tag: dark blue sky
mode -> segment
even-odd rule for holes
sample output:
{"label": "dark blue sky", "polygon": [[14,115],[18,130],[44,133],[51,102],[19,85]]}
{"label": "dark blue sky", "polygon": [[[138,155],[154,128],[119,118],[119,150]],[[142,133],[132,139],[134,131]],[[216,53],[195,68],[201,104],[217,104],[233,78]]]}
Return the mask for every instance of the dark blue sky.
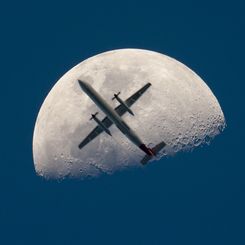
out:
{"label": "dark blue sky", "polygon": [[[1,163],[0,244],[6,244],[115,244],[119,245],[174,244],[202,245],[207,244],[245,244],[245,203],[244,128],[244,81],[245,5],[243,0],[226,1],[96,1],[92,2],[78,1],[12,1],[2,3],[0,19],[1,31],[1,133]],[[129,47],[142,48],[161,52],[177,59],[190,67],[204,79],[217,97],[224,112],[228,128],[208,146],[197,149],[191,153],[183,153],[176,156],[148,166],[144,169],[136,169],[85,181],[46,181],[35,175],[32,157],[32,135],[37,114],[44,99],[56,81],[67,71],[81,61],[95,54],[112,49]]]}

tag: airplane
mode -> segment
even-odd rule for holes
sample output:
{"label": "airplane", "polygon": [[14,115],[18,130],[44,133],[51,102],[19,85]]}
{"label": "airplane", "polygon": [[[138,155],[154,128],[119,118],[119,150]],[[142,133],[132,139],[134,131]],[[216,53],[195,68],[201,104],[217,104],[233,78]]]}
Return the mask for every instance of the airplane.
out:
{"label": "airplane", "polygon": [[147,164],[152,158],[156,156],[159,151],[166,145],[163,141],[158,144],[152,148],[147,147],[139,137],[134,130],[130,128],[128,124],[121,117],[127,112],[134,116],[133,112],[130,108],[141,96],[151,85],[151,83],[148,83],[124,101],[119,97],[120,92],[119,92],[113,96],[112,100],[116,99],[120,104],[114,109],[111,107],[91,85],[84,81],[78,80],[78,82],[81,88],[100,109],[105,113],[106,117],[101,121],[97,116],[98,112],[91,115],[93,116],[89,119],[94,121],[98,124],[79,145],[79,149],[81,149],[100,134],[104,131],[109,135],[112,136],[109,129],[112,124],[115,124],[118,129],[134,144],[142,150],[146,154],[141,161],[143,165]]}

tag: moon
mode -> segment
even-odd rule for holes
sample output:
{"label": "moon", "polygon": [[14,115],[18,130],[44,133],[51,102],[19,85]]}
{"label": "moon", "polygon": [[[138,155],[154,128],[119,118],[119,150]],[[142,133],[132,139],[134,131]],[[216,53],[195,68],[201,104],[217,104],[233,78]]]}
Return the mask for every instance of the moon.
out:
{"label": "moon", "polygon": [[103,173],[110,174],[116,171],[131,167],[141,166],[140,161],[145,154],[133,144],[113,125],[110,129],[112,137],[103,132],[81,150],[78,147],[79,143],[97,126],[95,121],[90,121],[91,113],[99,112],[98,117],[102,120],[105,116],[85,93],[80,88],[77,80],[81,79],[91,84],[94,89],[114,108],[118,105],[117,101],[111,99],[114,93],[121,92],[120,97],[125,100],[149,81],[152,85],[131,108],[135,116],[126,113],[123,118],[126,122],[139,136],[146,145],[152,146],[162,141],[166,142],[166,146],[153,161],[157,161],[169,155],[173,155],[178,152],[192,149],[202,144],[209,142],[225,128],[225,119],[219,103],[205,82],[194,72],[185,65],[170,57],[153,51],[137,49],[121,49],[107,52],[94,56],[80,63],[70,70],[57,81],[42,104],[36,122],[33,137],[33,154],[35,169],[37,174],[49,179],[72,178],[81,178],[97,176]]}

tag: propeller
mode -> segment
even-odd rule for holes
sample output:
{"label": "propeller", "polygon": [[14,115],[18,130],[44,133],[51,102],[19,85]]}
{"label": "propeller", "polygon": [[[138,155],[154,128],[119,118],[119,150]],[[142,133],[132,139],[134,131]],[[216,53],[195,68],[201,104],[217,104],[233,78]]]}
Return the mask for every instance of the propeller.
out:
{"label": "propeller", "polygon": [[118,94],[114,94],[114,97],[111,99],[114,100],[121,92],[116,93]]}
{"label": "propeller", "polygon": [[96,118],[96,116],[99,112],[94,113],[96,114],[90,114],[92,115],[90,119],[91,121],[95,116]]}

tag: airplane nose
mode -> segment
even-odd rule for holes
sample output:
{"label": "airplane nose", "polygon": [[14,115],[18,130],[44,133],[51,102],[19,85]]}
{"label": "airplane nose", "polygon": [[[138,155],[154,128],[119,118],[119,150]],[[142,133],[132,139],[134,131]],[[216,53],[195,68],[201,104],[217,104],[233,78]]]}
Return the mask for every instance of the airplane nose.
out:
{"label": "airplane nose", "polygon": [[86,88],[86,83],[80,80],[78,80],[78,82],[80,86],[82,89]]}

